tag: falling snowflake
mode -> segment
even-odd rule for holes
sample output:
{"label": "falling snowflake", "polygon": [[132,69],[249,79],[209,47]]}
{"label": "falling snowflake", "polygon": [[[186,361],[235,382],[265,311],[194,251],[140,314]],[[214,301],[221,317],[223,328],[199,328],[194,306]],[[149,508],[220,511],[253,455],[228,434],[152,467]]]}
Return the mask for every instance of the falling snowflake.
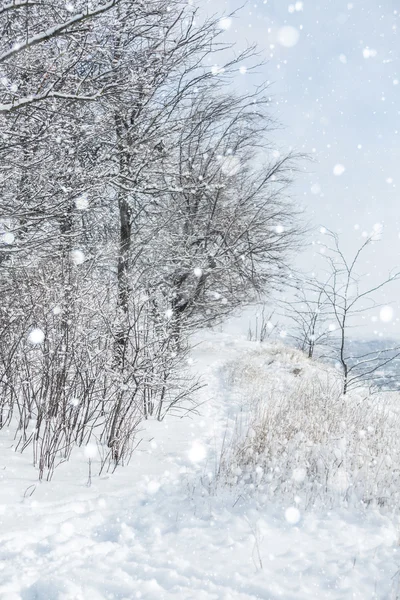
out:
{"label": "falling snowflake", "polygon": [[363,57],[367,59],[376,57],[377,53],[377,51],[368,47],[367,47],[363,49]]}
{"label": "falling snowflake", "polygon": [[12,245],[13,244],[15,240],[15,236],[14,235],[12,232],[6,232],[2,237],[3,242],[8,245]]}
{"label": "falling snowflake", "polygon": [[43,343],[45,336],[43,331],[39,328],[34,328],[30,333],[28,337],[28,339],[30,343],[35,345]]}
{"label": "falling snowflake", "polygon": [[303,3],[303,2],[298,1],[294,4],[290,4],[288,7],[288,9],[289,13],[293,13],[297,11],[298,12],[303,11],[304,8]]}
{"label": "falling snowflake", "polygon": [[78,210],[85,210],[88,208],[89,204],[88,198],[87,194],[84,194],[79,197],[75,199],[75,205]]}
{"label": "falling snowflake", "polygon": [[85,262],[85,257],[84,253],[80,250],[77,249],[70,252],[71,261],[76,265],[79,265]]}
{"label": "falling snowflake", "polygon": [[188,455],[191,462],[199,462],[205,459],[207,454],[207,451],[204,445],[197,441],[194,441],[188,454]]}
{"label": "falling snowflake", "polygon": [[373,230],[371,234],[371,239],[374,241],[378,241],[381,239],[383,231],[383,226],[381,223],[377,223],[373,226]]}
{"label": "falling snowflake", "polygon": [[231,29],[230,28],[232,24],[232,18],[226,17],[227,18],[223,18],[219,21],[219,25],[220,29],[225,30]]}
{"label": "falling snowflake", "polygon": [[85,458],[92,459],[96,457],[98,453],[98,450],[96,445],[92,443],[88,443],[85,447],[84,450],[84,454]]}
{"label": "falling snowflake", "polygon": [[288,523],[293,524],[297,524],[300,520],[301,517],[300,512],[296,507],[290,507],[286,509],[285,514],[285,518]]}
{"label": "falling snowflake", "polygon": [[346,169],[345,169],[344,165],[340,164],[336,164],[333,169],[333,174],[336,176],[340,176],[344,173]]}
{"label": "falling snowflake", "polygon": [[194,268],[193,272],[196,278],[200,278],[202,276],[203,272],[201,268],[197,267],[195,268]]}
{"label": "falling snowflake", "polygon": [[392,307],[390,306],[385,306],[381,308],[379,315],[379,317],[381,321],[386,323],[391,321],[392,320],[394,315],[394,311]]}
{"label": "falling snowflake", "polygon": [[277,40],[280,45],[287,48],[294,47],[298,42],[300,37],[300,33],[295,27],[291,26],[284,26],[278,30]]}

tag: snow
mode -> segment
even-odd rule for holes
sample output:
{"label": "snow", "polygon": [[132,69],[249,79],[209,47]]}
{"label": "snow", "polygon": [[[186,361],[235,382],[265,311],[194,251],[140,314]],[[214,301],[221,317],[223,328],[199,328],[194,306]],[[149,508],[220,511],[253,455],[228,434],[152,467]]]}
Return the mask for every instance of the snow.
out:
{"label": "snow", "polygon": [[340,164],[336,164],[333,169],[333,174],[336,176],[340,176],[344,173],[346,169],[345,169],[344,165]]}
{"label": "snow", "polygon": [[75,265],[79,265],[84,263],[85,259],[85,255],[84,254],[81,250],[77,249],[73,250],[72,250],[70,255],[71,259],[71,260]]}
{"label": "snow", "polygon": [[229,30],[232,24],[232,18],[228,17],[224,17],[226,18],[222,18],[219,22],[219,27],[223,30]]}
{"label": "snow", "polygon": [[13,233],[11,232],[7,232],[2,235],[2,239],[4,243],[8,245],[12,245],[14,243],[15,239],[15,237]]}
{"label": "snow", "polygon": [[195,267],[193,271],[196,278],[200,278],[202,276],[203,272],[201,268],[199,267]]}
{"label": "snow", "polygon": [[285,517],[288,523],[293,524],[293,525],[298,523],[299,522],[301,517],[300,512],[296,507],[289,507],[285,512]]}
{"label": "snow", "polygon": [[280,45],[284,47],[289,48],[296,46],[299,40],[300,36],[300,32],[295,27],[291,26],[284,26],[278,30],[277,40]]}
{"label": "snow", "polygon": [[223,158],[223,160],[221,164],[221,169],[224,174],[229,177],[236,175],[240,170],[241,166],[241,164],[239,158],[234,156],[228,156]]}
{"label": "snow", "polygon": [[[257,358],[260,345],[223,334],[209,333],[193,352],[193,370],[202,375],[208,386],[202,390],[200,413],[189,418],[145,422],[140,435],[142,439],[128,466],[100,476],[96,473],[97,457],[90,454],[92,477],[88,483],[88,447],[75,451],[70,462],[59,465],[52,481],[39,484],[34,470],[29,463],[29,453],[19,454],[12,451],[14,440],[3,431],[0,435],[0,548],[0,599],[5,600],[99,600],[144,598],[148,600],[255,600],[284,600],[394,598],[399,586],[398,517],[373,508],[362,510],[326,507],[310,510],[296,497],[283,506],[281,502],[261,503],[257,496],[239,497],[234,488],[213,487],[218,456],[227,426],[242,408],[236,396],[228,391],[222,374],[227,364],[245,355],[250,364]],[[290,373],[296,360],[306,369],[307,361],[282,350],[271,373],[274,382],[290,386],[297,385],[298,379]],[[292,477],[301,480],[304,474],[300,466]]]}
{"label": "snow", "polygon": [[376,57],[377,53],[377,51],[368,47],[367,47],[363,49],[363,57],[367,59]]}
{"label": "snow", "polygon": [[82,194],[81,196],[75,199],[75,205],[78,210],[85,210],[88,208],[89,204],[89,202],[87,194]]}
{"label": "snow", "polygon": [[382,237],[383,229],[383,225],[380,223],[375,223],[371,234],[371,239],[374,241],[379,241]]}
{"label": "snow", "polygon": [[45,336],[43,331],[39,328],[36,328],[32,329],[28,336],[28,339],[31,344],[36,345],[43,343]]}
{"label": "snow", "polygon": [[299,1],[294,4],[290,4],[288,7],[288,9],[289,13],[293,13],[297,11],[303,11],[304,7],[303,4],[304,3]]}
{"label": "snow", "polygon": [[300,467],[293,470],[292,478],[298,483],[303,482],[306,476],[306,469]]}
{"label": "snow", "polygon": [[[86,12],[76,14],[64,22],[57,23],[51,27],[21,41],[13,44],[12,48],[0,55],[0,63],[2,63],[20,51],[30,48],[47,40],[58,36],[62,32],[69,28],[73,25],[84,21],[89,18],[106,12],[115,5],[115,0],[111,0],[111,1],[93,10],[87,9]],[[7,6],[12,6],[12,4],[3,7],[3,10],[7,10]]]}
{"label": "snow", "polygon": [[385,306],[381,308],[379,316],[381,321],[386,323],[391,321],[392,320],[394,315],[394,311],[392,307],[390,306]]}
{"label": "snow", "polygon": [[207,454],[207,450],[206,449],[199,441],[195,441],[192,445],[188,455],[191,462],[199,462],[205,459]]}
{"label": "snow", "polygon": [[98,451],[96,445],[92,443],[90,443],[86,445],[84,449],[84,456],[89,459],[92,459],[96,457],[98,453]]}
{"label": "snow", "polygon": [[216,75],[224,73],[224,68],[218,65],[213,65],[211,68],[211,73],[214,75]]}

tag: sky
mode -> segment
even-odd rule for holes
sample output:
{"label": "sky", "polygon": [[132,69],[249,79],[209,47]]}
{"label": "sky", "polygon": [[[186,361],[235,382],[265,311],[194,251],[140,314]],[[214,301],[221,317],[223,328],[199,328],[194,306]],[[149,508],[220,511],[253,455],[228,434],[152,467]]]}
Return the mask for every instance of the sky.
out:
{"label": "sky", "polygon": [[[295,201],[305,206],[307,218],[316,229],[310,236],[310,251],[304,253],[300,266],[318,264],[319,242],[325,242],[318,228],[324,226],[338,233],[345,252],[351,254],[373,230],[381,232],[380,239],[366,253],[359,271],[369,277],[368,282],[377,283],[396,267],[400,267],[400,90],[400,2],[393,0],[328,0],[314,1],[259,0],[244,4],[237,0],[214,0],[206,3],[209,14],[226,13],[239,9],[231,22],[223,22],[227,41],[234,41],[240,49],[255,41],[267,62],[256,75],[238,74],[238,86],[246,88],[261,80],[271,82],[271,112],[283,126],[275,133],[277,144],[284,149],[290,147],[308,154],[313,160],[304,165],[306,171],[298,176],[291,192]],[[378,335],[400,335],[400,284],[392,284],[376,300],[393,306],[394,316],[390,323],[371,321],[371,333]]]}

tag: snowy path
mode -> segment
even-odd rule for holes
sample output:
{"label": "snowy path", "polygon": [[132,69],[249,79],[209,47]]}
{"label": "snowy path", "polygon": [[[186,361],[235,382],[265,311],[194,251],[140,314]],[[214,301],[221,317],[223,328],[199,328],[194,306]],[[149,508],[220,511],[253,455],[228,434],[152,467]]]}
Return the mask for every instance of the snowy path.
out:
{"label": "snowy path", "polygon": [[149,423],[144,436],[146,441],[134,455],[130,466],[110,476],[94,477],[91,487],[86,487],[87,471],[82,460],[63,465],[57,470],[52,482],[38,485],[31,497],[23,498],[27,486],[35,483],[35,474],[29,464],[29,454],[21,456],[2,446],[0,455],[0,600],[130,600],[136,598],[155,600],[248,600],[371,599],[396,599],[397,569],[400,564],[399,531],[393,520],[371,511],[363,515],[348,513],[307,514],[296,527],[286,523],[284,516],[285,507],[276,506],[262,513],[229,494],[210,497],[202,485],[213,468],[213,448],[217,445],[229,411],[219,388],[218,369],[241,351],[241,347],[214,342],[196,350],[196,368],[205,375],[210,386],[204,392],[210,401],[202,407],[202,416],[191,419],[170,419],[163,423]]}

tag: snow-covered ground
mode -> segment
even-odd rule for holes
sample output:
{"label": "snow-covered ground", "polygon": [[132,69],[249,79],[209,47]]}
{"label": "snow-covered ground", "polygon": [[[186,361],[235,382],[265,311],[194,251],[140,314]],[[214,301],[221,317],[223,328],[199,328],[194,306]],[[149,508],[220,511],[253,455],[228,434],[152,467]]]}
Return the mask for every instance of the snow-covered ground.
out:
{"label": "snow-covered ground", "polygon": [[[207,385],[203,390],[199,412],[183,419],[172,417],[161,423],[146,422],[141,435],[143,439],[128,466],[100,477],[94,474],[88,486],[88,462],[83,450],[76,451],[71,461],[58,467],[51,482],[38,483],[27,451],[23,455],[12,452],[13,440],[1,433],[0,467],[0,600],[131,600],[137,598],[153,600],[245,600],[376,599],[400,599],[400,586],[397,573],[400,566],[400,523],[395,515],[372,509],[300,510],[300,520],[291,518],[290,505],[278,502],[261,505],[254,498],[241,496],[235,489],[215,488],[212,483],[224,434],[242,408],[237,396],[224,385],[225,365],[247,354],[248,363],[257,345],[225,335],[211,333],[193,352],[193,369],[202,375]],[[274,382],[295,386],[299,380],[293,368],[297,359],[283,354],[270,373]],[[96,471],[96,458],[91,469]],[[305,362],[297,368],[306,369]]]}

